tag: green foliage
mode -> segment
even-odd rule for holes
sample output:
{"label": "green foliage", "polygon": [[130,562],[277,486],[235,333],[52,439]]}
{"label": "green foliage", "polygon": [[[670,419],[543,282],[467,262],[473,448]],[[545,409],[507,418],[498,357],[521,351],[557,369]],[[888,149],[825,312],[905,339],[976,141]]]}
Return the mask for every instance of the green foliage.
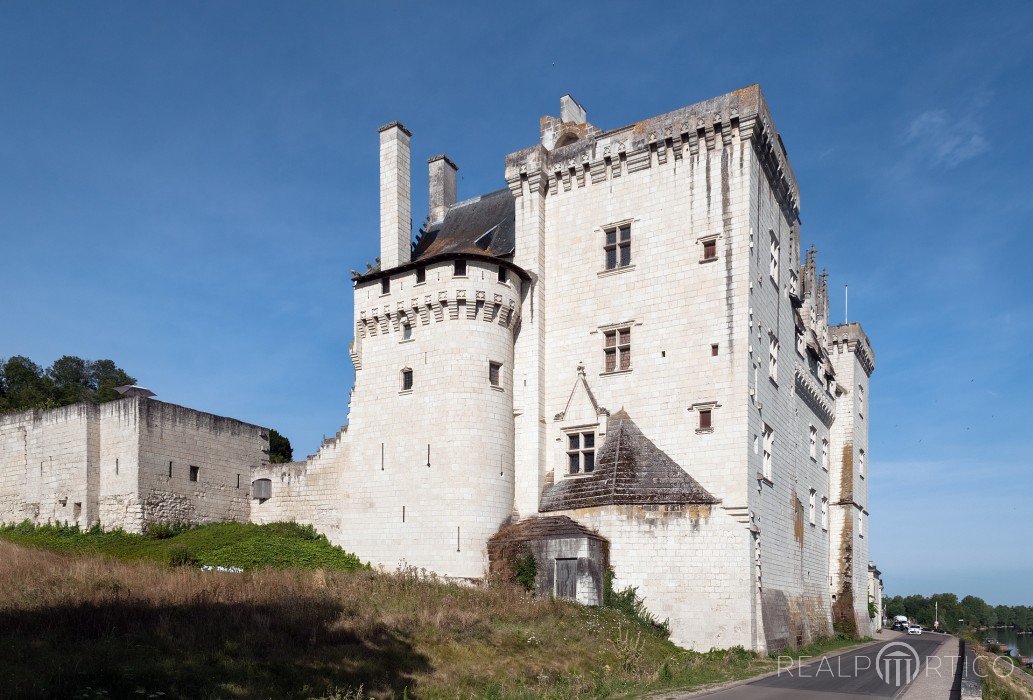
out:
{"label": "green foliage", "polygon": [[190,566],[194,567],[198,566],[200,562],[189,547],[181,544],[177,544],[170,547],[168,551],[168,561],[169,565],[174,567],[181,566]]}
{"label": "green foliage", "polygon": [[537,563],[533,553],[529,547],[525,547],[524,551],[521,556],[517,558],[514,568],[516,582],[529,592],[534,590],[537,573]]}
{"label": "green foliage", "polygon": [[137,381],[108,359],[92,361],[73,356],[64,356],[53,362],[49,368],[45,369],[23,356],[14,356],[0,363],[0,411],[19,411],[35,409],[49,409],[85,401],[104,402],[120,398],[114,387],[133,383]]}
{"label": "green foliage", "polygon": [[940,624],[942,629],[954,633],[966,628],[1001,625],[1012,626],[1025,631],[1033,631],[1033,608],[1024,605],[1012,606],[999,605],[991,606],[979,597],[969,595],[959,600],[955,594],[947,593],[939,593],[928,597],[920,595],[898,596],[890,596],[885,599],[885,608],[887,616],[905,615],[924,626],[931,626],[936,618],[936,606],[938,602]]}
{"label": "green foliage", "polygon": [[874,600],[869,599],[868,608],[868,613],[871,620],[875,619],[878,613],[878,609],[876,604]]}
{"label": "green foliage", "polygon": [[644,600],[637,594],[637,587],[627,587],[619,591],[614,590],[613,585],[614,571],[609,567],[604,575],[604,606],[620,611],[634,620],[641,626],[659,633],[666,637],[670,635],[669,621],[665,620],[661,622],[645,607]]}
{"label": "green foliage", "polygon": [[144,531],[145,535],[153,539],[168,539],[184,532],[190,528],[190,524],[183,522],[175,522],[171,523],[159,522],[154,522],[145,524]]}
{"label": "green foliage", "polygon": [[287,463],[293,461],[293,450],[289,440],[274,429],[269,430],[269,455],[271,463]]}
{"label": "green foliage", "polygon": [[[269,567],[279,569],[290,568],[352,570],[365,567],[357,557],[332,544],[312,527],[285,522],[262,525],[230,522],[191,527],[180,524],[152,525],[144,535],[127,533],[122,530],[102,531],[97,527],[83,532],[74,526],[38,525],[25,521],[19,524],[0,527],[0,537],[19,544],[56,551],[107,556],[123,560],[149,560],[161,563],[214,565],[255,570]],[[183,559],[182,550],[189,554],[189,561]]]}

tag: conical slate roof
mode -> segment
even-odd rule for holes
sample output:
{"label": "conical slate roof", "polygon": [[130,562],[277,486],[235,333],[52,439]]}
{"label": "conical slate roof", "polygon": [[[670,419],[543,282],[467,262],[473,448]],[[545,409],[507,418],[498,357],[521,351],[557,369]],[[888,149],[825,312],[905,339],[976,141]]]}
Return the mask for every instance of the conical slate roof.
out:
{"label": "conical slate roof", "polygon": [[719,501],[646,437],[623,409],[608,417],[606,438],[596,457],[595,470],[589,475],[562,479],[544,492],[539,509],[544,512],[613,505],[711,504]]}

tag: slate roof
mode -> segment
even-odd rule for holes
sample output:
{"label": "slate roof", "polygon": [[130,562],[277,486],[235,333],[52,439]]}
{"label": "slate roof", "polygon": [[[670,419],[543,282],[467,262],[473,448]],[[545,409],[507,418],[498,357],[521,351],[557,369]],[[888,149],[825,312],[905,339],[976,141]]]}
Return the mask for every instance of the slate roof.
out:
{"label": "slate roof", "polygon": [[606,541],[600,534],[591,529],[580,524],[566,516],[540,516],[532,517],[502,527],[490,540],[511,540],[554,539],[577,538],[584,537]]}
{"label": "slate roof", "polygon": [[469,253],[499,257],[512,255],[515,247],[515,199],[508,187],[500,190],[454,204],[449,208],[443,220],[435,223],[420,237],[412,254],[413,261],[445,254]]}
{"label": "slate roof", "polygon": [[623,409],[609,416],[605,441],[597,452],[595,469],[590,475],[562,479],[544,492],[539,509],[543,512],[612,505],[705,504],[717,503],[718,499],[708,492],[665,453],[646,437]]}

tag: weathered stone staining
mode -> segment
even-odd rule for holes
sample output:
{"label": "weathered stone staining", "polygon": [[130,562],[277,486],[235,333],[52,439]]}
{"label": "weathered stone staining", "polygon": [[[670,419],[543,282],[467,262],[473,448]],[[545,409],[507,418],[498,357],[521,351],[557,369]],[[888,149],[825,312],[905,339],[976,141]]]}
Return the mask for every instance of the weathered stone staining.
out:
{"label": "weathered stone staining", "polygon": [[[445,155],[429,160],[429,216],[411,245],[410,132],[397,121],[380,129],[381,258],[354,277],[354,338],[349,352],[356,371],[346,426],[303,463],[268,464],[255,452],[260,428],[240,427],[241,441],[215,440],[210,449],[239,449],[209,489],[164,495],[158,449],[133,462],[142,429],[103,429],[104,416],[122,410],[135,417],[150,401],[126,398],[116,406],[65,408],[68,437],[34,437],[46,450],[21,446],[20,418],[4,418],[3,518],[67,519],[52,499],[59,491],[88,506],[78,522],[120,523],[201,511],[200,501],[220,495],[223,517],[308,522],[363,559],[391,568],[407,564],[464,580],[510,571],[521,552],[535,554],[539,592],[597,604],[607,566],[612,568],[615,587],[635,586],[656,618],[669,620],[674,642],[699,650],[737,645],[768,652],[833,633],[833,622],[869,633],[868,592],[880,590],[877,569],[868,565],[867,400],[875,353],[859,324],[829,326],[827,276],[818,272],[814,250],[801,257],[799,191],[785,150],[758,85],[606,132],[589,123],[584,107],[565,95],[558,117],[542,117],[540,143],[505,157],[503,189],[456,202],[456,165]],[[34,462],[59,452],[60,439],[91,456],[47,489],[28,487]],[[240,464],[249,464],[255,497],[238,508],[231,476]],[[115,456],[126,460],[126,476],[111,474]],[[101,414],[94,424],[79,414]]]}

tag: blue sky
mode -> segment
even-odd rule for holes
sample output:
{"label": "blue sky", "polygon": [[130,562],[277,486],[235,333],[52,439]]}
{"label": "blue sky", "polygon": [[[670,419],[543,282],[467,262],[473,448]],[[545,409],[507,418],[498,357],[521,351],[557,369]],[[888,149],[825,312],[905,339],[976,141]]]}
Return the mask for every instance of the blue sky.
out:
{"label": "blue sky", "polygon": [[[445,150],[460,166],[460,198],[503,186],[503,155],[536,142],[539,115],[557,113],[559,96],[568,91],[587,107],[591,122],[608,129],[757,82],[763,87],[801,184],[804,243],[816,242],[836,300],[849,283],[851,319],[863,321],[879,361],[871,390],[871,542],[891,593],[951,591],[981,595],[992,603],[1033,604],[1033,521],[1029,516],[1033,440],[1026,400],[1031,394],[1033,134],[1024,121],[1033,110],[1033,3],[835,3],[419,3],[5,2],[0,7],[0,164],[0,357],[23,353],[45,364],[63,354],[112,358],[165,400],[276,427],[290,437],[301,457],[343,423],[352,373],[346,350],[352,329],[349,272],[377,256],[377,126],[397,118],[413,129],[414,220],[425,216],[426,157]],[[834,301],[832,316],[842,321],[842,303]]]}

